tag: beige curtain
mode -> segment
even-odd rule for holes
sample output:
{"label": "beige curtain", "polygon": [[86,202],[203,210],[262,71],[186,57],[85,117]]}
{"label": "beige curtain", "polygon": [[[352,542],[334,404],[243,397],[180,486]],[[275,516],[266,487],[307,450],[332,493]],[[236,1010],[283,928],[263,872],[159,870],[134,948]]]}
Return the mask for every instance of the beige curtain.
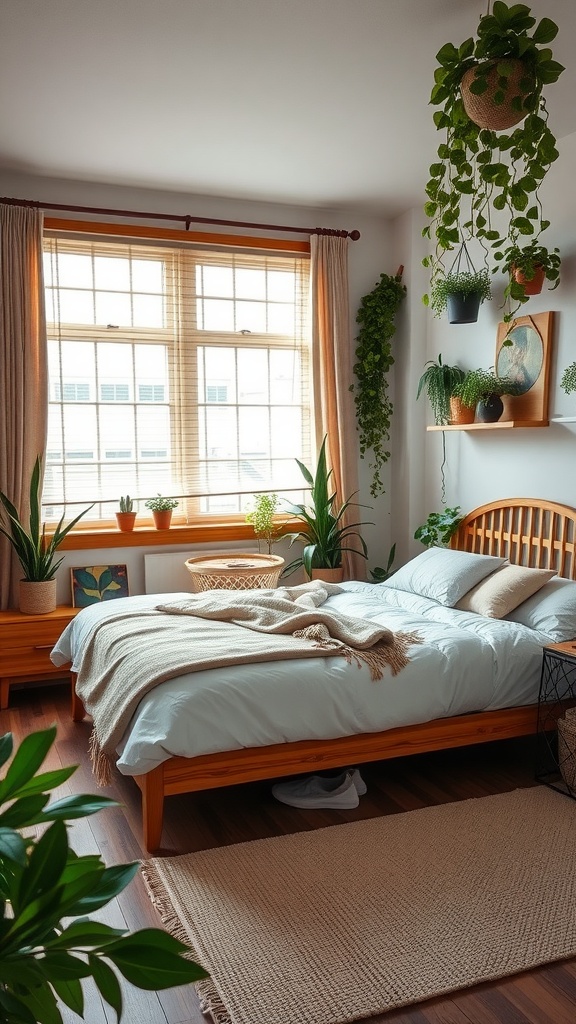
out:
{"label": "beige curtain", "polygon": [[[312,317],[314,402],[316,413],[318,447],[324,435],[328,436],[327,449],[335,486],[341,502],[358,490],[357,460],[359,456],[354,405],[349,388],[352,381],[353,352],[349,324],[348,281],[348,239],[337,234],[323,233],[311,235],[311,303]],[[367,575],[365,558],[352,553],[345,553],[343,560],[345,578],[364,580]],[[349,511],[348,522],[357,522],[362,519],[363,510],[352,507]]]}
{"label": "beige curtain", "polygon": [[[10,499],[22,515],[28,515],[28,494],[31,473],[37,454],[44,455],[47,432],[47,358],[42,261],[43,216],[42,211],[0,204],[0,488]],[[18,606],[18,581],[22,572],[7,540],[0,535],[0,609]]]}

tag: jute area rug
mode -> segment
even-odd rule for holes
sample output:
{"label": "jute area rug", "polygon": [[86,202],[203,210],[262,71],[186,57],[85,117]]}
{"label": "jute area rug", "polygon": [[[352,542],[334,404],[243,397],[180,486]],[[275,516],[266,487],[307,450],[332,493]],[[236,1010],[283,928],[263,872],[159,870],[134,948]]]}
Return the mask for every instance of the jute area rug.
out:
{"label": "jute area rug", "polygon": [[576,955],[576,802],[543,786],[442,805],[400,814],[146,862],[143,869],[149,892],[169,930],[192,945],[211,977],[201,992],[215,1021],[236,1024],[340,1024]]}

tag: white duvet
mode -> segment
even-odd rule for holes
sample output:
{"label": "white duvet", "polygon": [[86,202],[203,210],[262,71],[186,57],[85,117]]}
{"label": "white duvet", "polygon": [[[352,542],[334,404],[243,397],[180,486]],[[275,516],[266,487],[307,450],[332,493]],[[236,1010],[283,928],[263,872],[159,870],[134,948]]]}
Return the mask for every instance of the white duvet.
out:
{"label": "white duvet", "polygon": [[[438,718],[532,703],[537,700],[544,635],[524,626],[444,607],[436,602],[381,585],[351,582],[342,584],[344,592],[328,598],[325,609],[372,620],[395,630],[418,631],[425,642],[410,649],[410,664],[395,677],[387,670],[381,680],[373,682],[366,666],[348,665],[342,657],[303,659],[219,668],[185,675],[160,684],[141,701],[119,748],[118,769],[127,776],[146,773],[174,754],[189,757],[235,749],[307,739],[327,739],[419,723]],[[72,671],[79,672],[85,643],[96,624],[128,607],[135,610],[186,597],[190,594],[137,596],[87,607],[67,626],[50,655],[57,666],[72,662]]]}

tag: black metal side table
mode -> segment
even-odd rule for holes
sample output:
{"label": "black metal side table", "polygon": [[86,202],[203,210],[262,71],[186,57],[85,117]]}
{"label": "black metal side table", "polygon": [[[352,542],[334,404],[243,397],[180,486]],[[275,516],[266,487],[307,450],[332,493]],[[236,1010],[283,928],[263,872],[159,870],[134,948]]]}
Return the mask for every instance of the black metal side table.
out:
{"label": "black metal side table", "polygon": [[536,751],[536,780],[576,799],[576,743],[571,745],[558,739],[558,720],[563,719],[567,709],[576,706],[576,641],[548,645],[543,650],[541,678],[538,702],[537,744]]}

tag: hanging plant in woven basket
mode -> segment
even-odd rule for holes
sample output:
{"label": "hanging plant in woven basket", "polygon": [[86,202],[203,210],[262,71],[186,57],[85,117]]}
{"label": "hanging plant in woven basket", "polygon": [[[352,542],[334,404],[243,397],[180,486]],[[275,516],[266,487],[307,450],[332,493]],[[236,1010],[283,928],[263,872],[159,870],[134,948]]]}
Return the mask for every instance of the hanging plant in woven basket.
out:
{"label": "hanging plant in woven basket", "polygon": [[558,26],[547,17],[537,23],[526,4],[508,5],[500,0],[495,0],[492,11],[480,18],[476,37],[467,38],[459,47],[449,42],[439,50],[431,103],[440,108],[433,114],[436,127],[443,134],[436,161],[431,165],[425,212],[431,223],[422,231],[435,247],[423,263],[431,269],[432,282],[443,269],[443,254],[473,236],[483,246],[491,272],[509,272],[503,250],[525,237],[532,243],[550,225],[542,210],[540,187],[550,167],[559,156],[555,138],[549,128],[544,88],[557,81],[564,68],[554,59],[548,44],[557,36]]}

